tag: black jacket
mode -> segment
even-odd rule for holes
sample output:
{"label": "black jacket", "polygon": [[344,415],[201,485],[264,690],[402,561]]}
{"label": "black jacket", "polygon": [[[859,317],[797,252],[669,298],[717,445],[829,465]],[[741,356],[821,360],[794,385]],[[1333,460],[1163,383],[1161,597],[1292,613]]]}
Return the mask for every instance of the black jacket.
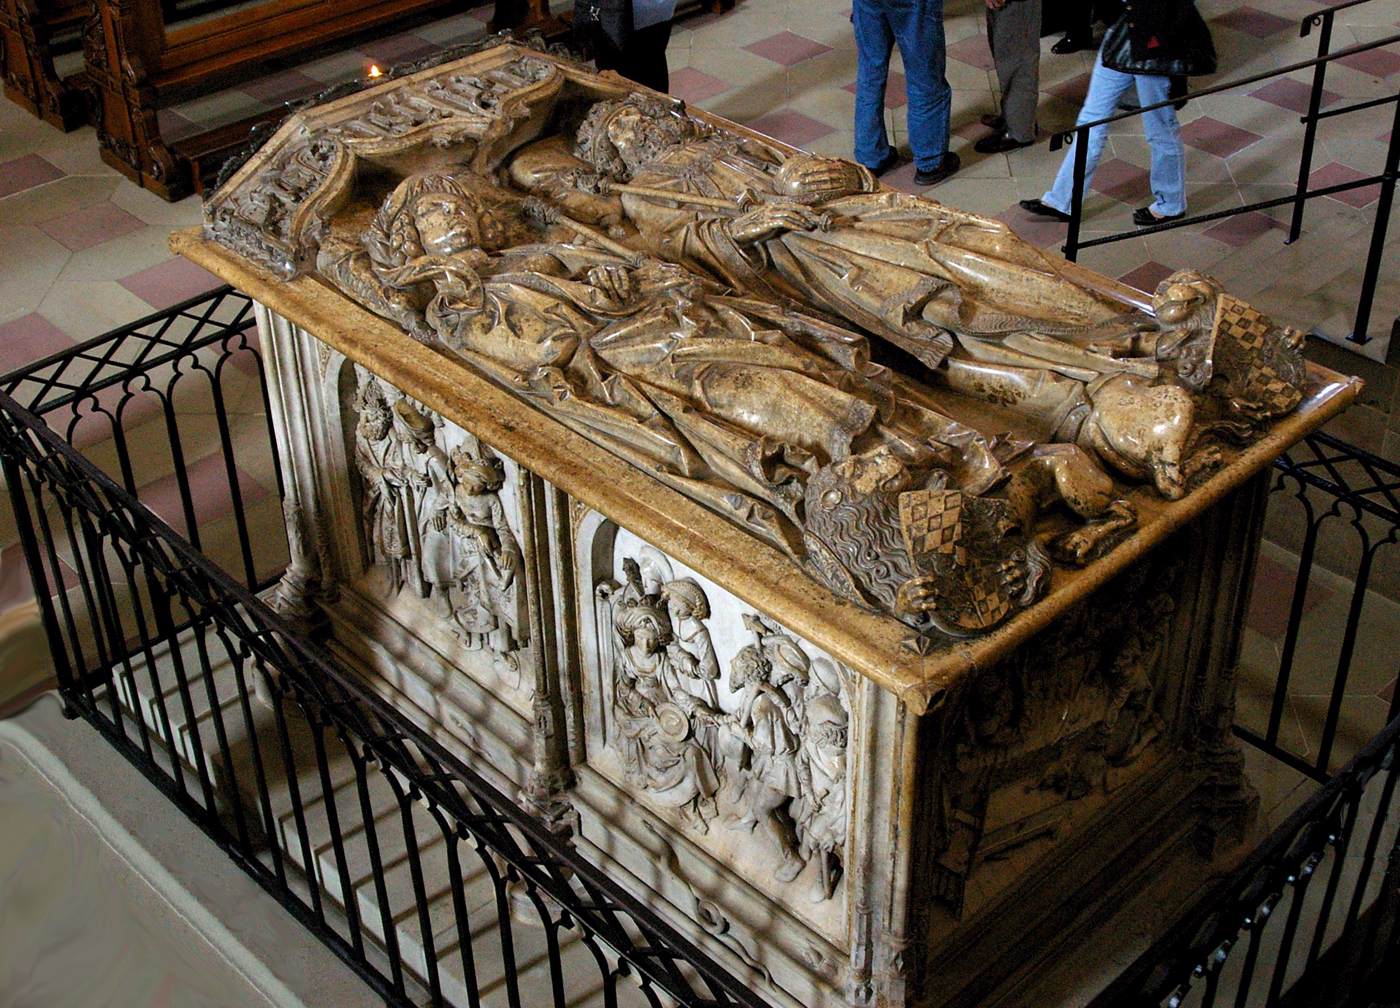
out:
{"label": "black jacket", "polygon": [[1103,40],[1101,51],[1103,63],[1108,67],[1129,73],[1193,76],[1215,73],[1217,65],[1215,50],[1209,29],[1191,0],[1128,0],[1121,18],[1110,27]]}

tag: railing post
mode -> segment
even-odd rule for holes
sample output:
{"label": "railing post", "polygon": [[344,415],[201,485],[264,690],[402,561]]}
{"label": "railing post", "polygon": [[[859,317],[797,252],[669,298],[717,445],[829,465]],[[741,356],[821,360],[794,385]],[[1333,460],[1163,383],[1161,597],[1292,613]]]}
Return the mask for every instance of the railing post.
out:
{"label": "railing post", "polygon": [[[1315,64],[1301,153],[1295,200],[1286,245],[1296,241],[1300,235],[1310,174],[1317,124],[1317,118],[1323,92],[1327,61]],[[1329,52],[1334,16],[1334,12],[1330,10],[1312,15],[1303,21],[1300,35],[1305,38],[1316,19],[1321,16],[1321,30],[1319,35],[1318,58],[1322,60]]]}
{"label": "railing post", "polygon": [[1077,257],[1083,208],[1085,179],[1087,164],[1087,149],[1089,141],[1089,130],[1080,126],[1076,131],[1073,142],[1074,146],[1074,167],[1070,214],[1066,242],[1063,249],[1066,260],[1073,262],[1077,261]]}
{"label": "railing post", "polygon": [[1400,163],[1400,93],[1397,94],[1385,165],[1375,215],[1369,253],[1362,282],[1353,329],[1347,340],[1364,346],[1370,339],[1368,332],[1376,285],[1383,256]]}
{"label": "railing post", "polygon": [[[14,416],[5,416],[0,434],[0,468],[10,492],[11,504],[17,531],[43,625],[62,699],[63,715],[69,719],[78,717],[78,710],[71,697],[76,690],[76,680],[58,622],[30,509],[30,501],[23,490],[23,476],[15,457],[13,442],[26,436]],[[58,590],[63,591],[61,572],[55,572],[58,577]]]}

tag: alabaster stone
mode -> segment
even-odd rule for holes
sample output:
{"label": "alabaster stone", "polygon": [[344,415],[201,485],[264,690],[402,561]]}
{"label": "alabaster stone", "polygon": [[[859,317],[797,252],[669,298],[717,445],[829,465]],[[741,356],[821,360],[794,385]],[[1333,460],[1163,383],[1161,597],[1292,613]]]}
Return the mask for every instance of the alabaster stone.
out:
{"label": "alabaster stone", "polygon": [[1197,271],[1179,271],[1147,297],[1028,245],[1002,223],[882,188],[852,162],[811,156],[556,57],[504,45],[297,113],[207,201],[205,229],[175,237],[178,250],[255,296],[281,452],[293,563],[271,597],[365,677],[779,1005],[972,1005],[1163,870],[1199,880],[1226,862],[1254,807],[1230,731],[1238,641],[1271,458],[1355,398],[1357,384],[1303,362],[1301,333],[1264,316]]}

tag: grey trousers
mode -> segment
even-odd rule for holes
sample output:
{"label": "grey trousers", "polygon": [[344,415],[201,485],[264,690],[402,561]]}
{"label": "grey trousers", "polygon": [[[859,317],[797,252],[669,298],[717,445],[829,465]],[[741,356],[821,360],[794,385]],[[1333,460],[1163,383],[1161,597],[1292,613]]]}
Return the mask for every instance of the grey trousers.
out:
{"label": "grey trousers", "polygon": [[1002,94],[1002,113],[1010,138],[1019,142],[1033,141],[1036,136],[1036,114],[1039,95],[1039,70],[1042,0],[1008,0],[1001,10],[987,9],[988,38]]}

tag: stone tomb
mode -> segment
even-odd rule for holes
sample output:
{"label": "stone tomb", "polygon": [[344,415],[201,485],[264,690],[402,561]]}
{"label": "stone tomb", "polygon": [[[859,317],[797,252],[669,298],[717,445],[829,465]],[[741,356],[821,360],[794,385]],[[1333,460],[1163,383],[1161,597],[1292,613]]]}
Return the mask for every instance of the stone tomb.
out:
{"label": "stone tomb", "polygon": [[176,249],[255,297],[284,471],[292,566],[272,596],[391,700],[462,752],[776,1005],[971,1005],[1099,919],[1175,857],[1204,880],[1249,826],[1254,803],[1233,738],[1234,668],[1271,459],[1355,398],[1359,384],[1302,362],[1299,337],[1190,270],[1174,276],[1151,298],[1035,250],[997,222],[882,189],[859,165],[807,155],[551,56],[507,44],[294,114],[206,203],[206,228],[174,236]]}

